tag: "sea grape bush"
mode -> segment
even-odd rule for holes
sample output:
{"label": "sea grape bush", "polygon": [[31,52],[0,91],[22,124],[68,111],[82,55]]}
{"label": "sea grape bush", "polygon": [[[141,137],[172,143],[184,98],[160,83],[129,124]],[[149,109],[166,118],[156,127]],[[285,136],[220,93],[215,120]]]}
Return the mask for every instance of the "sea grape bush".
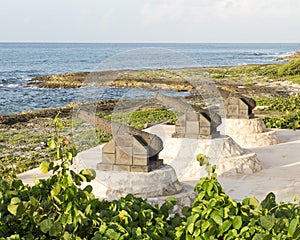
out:
{"label": "sea grape bush", "polygon": [[266,116],[262,118],[265,123],[267,128],[271,128],[292,129],[300,129],[300,96],[298,95],[296,96],[284,97],[264,98],[255,99],[258,105],[266,105],[265,111],[275,111],[281,114],[270,116]]}
{"label": "sea grape bush", "polygon": [[201,178],[195,189],[197,195],[192,207],[184,207],[181,216],[177,214],[169,215],[176,203],[175,197],[169,197],[162,206],[152,206],[143,199],[130,195],[118,200],[111,201],[99,200],[92,194],[92,186],[80,187],[82,182],[91,182],[95,177],[95,172],[91,170],[73,171],[70,167],[77,153],[73,145],[66,139],[57,137],[49,141],[49,147],[57,152],[57,156],[53,161],[43,162],[40,166],[41,171],[45,173],[51,171],[52,175],[47,179],[37,180],[33,186],[26,185],[19,179],[15,177],[0,180],[0,239],[99,239],[185,239],[252,239],[256,240],[279,239],[300,239],[300,206],[297,199],[293,202],[277,203],[273,193],[269,193],[265,199],[260,203],[253,197],[244,199],[241,203],[232,199],[226,194],[218,181],[215,171],[216,167],[209,164],[208,158],[202,155],[196,156],[199,163],[206,166],[209,176]]}
{"label": "sea grape bush", "polygon": [[[234,240],[239,239],[252,239],[256,240],[279,239],[300,239],[300,227],[299,223],[300,213],[300,206],[296,198],[294,203],[282,203],[276,204],[274,193],[269,193],[266,197],[260,204],[254,197],[250,198],[246,198],[240,203],[235,201],[226,195],[221,185],[218,181],[215,171],[215,166],[211,166],[212,173],[208,177],[200,179],[199,183],[195,186],[195,190],[198,194],[190,211],[190,215],[183,221],[180,226],[176,228],[175,239],[197,239],[201,240],[220,239]],[[206,167],[208,166],[206,159],[200,156],[199,158]]]}

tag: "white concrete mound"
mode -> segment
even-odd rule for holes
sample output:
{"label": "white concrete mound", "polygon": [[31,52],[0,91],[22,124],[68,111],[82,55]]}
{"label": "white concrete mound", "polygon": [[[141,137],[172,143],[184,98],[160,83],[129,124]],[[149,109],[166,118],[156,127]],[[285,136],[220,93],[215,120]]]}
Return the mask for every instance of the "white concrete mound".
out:
{"label": "white concrete mound", "polygon": [[225,134],[229,136],[237,143],[242,147],[247,148],[260,147],[274,145],[279,143],[279,138],[274,130],[267,129],[263,121],[260,118],[256,117],[255,118],[245,119],[222,119],[222,124],[225,129]]}
{"label": "white concrete mound", "polygon": [[262,170],[263,166],[258,159],[255,153],[249,150],[242,148],[228,136],[221,136],[217,138],[209,139],[172,138],[171,136],[174,131],[174,126],[170,125],[165,125],[157,125],[147,129],[146,131],[157,135],[161,138],[164,144],[164,149],[160,153],[160,158],[164,159],[164,163],[171,165],[175,169],[177,176],[180,181],[198,180],[202,177],[206,175],[205,167],[200,167],[196,159],[197,154],[203,154],[209,157],[211,164],[217,166],[216,174],[223,176],[227,176],[243,174],[250,174]]}

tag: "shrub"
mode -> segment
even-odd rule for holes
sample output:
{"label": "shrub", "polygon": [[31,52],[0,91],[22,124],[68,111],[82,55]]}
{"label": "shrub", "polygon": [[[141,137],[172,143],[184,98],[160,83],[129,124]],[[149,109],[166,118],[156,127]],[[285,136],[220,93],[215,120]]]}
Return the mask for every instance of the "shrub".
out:
{"label": "shrub", "polygon": [[292,76],[300,74],[300,58],[298,59],[293,60],[288,63],[283,65],[278,68],[278,75],[281,76]]}
{"label": "shrub", "polygon": [[202,240],[219,239],[233,240],[238,239],[254,240],[273,239],[284,239],[289,240],[300,239],[300,205],[296,201],[291,203],[276,203],[274,194],[270,192],[260,204],[254,197],[244,199],[241,203],[234,200],[227,195],[218,181],[215,171],[216,167],[209,164],[209,159],[203,155],[198,155],[197,159],[201,165],[206,166],[209,176],[201,178],[195,189],[198,194],[193,204],[192,208],[186,207],[182,210],[183,216],[169,214],[176,202],[175,197],[169,197],[161,207],[152,206],[143,199],[129,195],[113,202],[97,200],[92,192],[92,188],[89,184],[84,188],[80,188],[81,182],[89,182],[95,178],[95,172],[91,170],[83,170],[77,173],[69,168],[76,154],[76,149],[65,139],[57,137],[49,141],[49,147],[57,151],[58,166],[54,161],[44,162],[39,166],[43,172],[53,171],[53,175],[47,179],[37,180],[34,186],[24,185],[22,181],[16,178],[8,179],[0,179],[0,239],[74,239],[78,240],[85,239],[158,239],[169,240],[198,239]]}

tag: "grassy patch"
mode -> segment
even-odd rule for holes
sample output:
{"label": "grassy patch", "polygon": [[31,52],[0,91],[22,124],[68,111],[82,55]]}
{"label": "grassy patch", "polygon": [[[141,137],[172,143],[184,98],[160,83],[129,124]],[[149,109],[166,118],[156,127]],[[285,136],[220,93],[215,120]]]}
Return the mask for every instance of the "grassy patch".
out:
{"label": "grassy patch", "polygon": [[170,124],[175,124],[177,117],[175,113],[169,110],[158,108],[154,108],[152,109],[142,110],[134,112],[124,113],[119,113],[111,115],[106,116],[105,118],[111,119],[117,122],[139,129],[143,129],[146,123],[153,123],[157,122],[166,121]]}
{"label": "grassy patch", "polygon": [[255,99],[258,105],[268,106],[264,110],[264,115],[262,118],[268,128],[273,128],[294,129],[300,129],[300,96],[283,97],[279,97],[269,98],[264,97]]}

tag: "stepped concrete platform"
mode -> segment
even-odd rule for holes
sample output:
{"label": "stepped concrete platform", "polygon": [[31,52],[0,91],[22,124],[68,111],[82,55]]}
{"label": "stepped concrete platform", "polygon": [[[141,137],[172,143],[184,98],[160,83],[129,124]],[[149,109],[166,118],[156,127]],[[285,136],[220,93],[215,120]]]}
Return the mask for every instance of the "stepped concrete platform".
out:
{"label": "stepped concrete platform", "polygon": [[255,118],[245,119],[222,119],[222,123],[221,127],[225,128],[225,134],[228,135],[237,143],[242,147],[246,148],[250,148],[267,146],[274,145],[279,143],[279,139],[275,131],[270,129],[267,129],[263,121],[260,118],[256,117]]}
{"label": "stepped concrete platform", "polygon": [[[239,175],[227,177],[220,176],[219,180],[227,194],[234,199],[240,201],[244,198],[254,196],[261,202],[269,192],[274,192],[276,196],[277,201],[293,201],[296,194],[300,196],[300,139],[300,130],[292,131],[294,130],[274,130],[279,138],[280,143],[276,145],[268,146],[257,148],[252,148],[256,153],[263,165],[264,169],[256,173],[249,175]],[[188,183],[192,185],[196,184],[198,180],[190,181]]]}
{"label": "stepped concrete platform", "polygon": [[220,136],[216,138],[209,139],[173,138],[172,134],[175,130],[173,125],[168,125],[160,124],[147,129],[145,131],[158,135],[162,140],[164,144],[164,148],[160,153],[160,157],[164,159],[164,162],[170,165],[175,169],[177,176],[180,181],[188,181],[192,179],[198,179],[202,176],[206,175],[205,167],[200,167],[199,163],[195,160],[198,154],[203,154],[209,157],[211,164],[217,166],[216,171],[218,175],[229,176],[239,174],[251,174],[255,172],[260,171],[263,167],[256,155],[253,151],[242,148],[228,136]]}

